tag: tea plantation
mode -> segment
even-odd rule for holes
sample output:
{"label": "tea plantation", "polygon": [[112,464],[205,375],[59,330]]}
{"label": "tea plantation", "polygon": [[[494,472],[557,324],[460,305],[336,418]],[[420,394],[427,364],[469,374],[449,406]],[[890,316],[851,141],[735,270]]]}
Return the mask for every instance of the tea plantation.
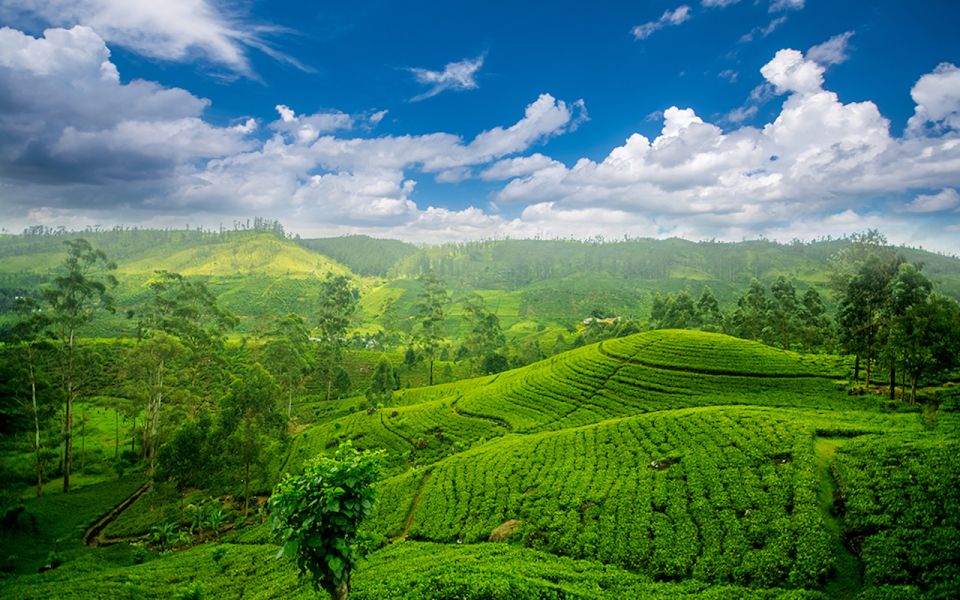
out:
{"label": "tea plantation", "polygon": [[[847,395],[852,360],[792,353],[718,334],[667,329],[593,344],[502,374],[397,392],[387,405],[375,410],[352,398],[301,406],[305,427],[295,433],[279,470],[294,472],[308,459],[350,439],[357,448],[385,448],[388,463],[375,513],[364,525],[374,550],[353,575],[352,598],[958,598],[960,592],[960,415],[946,402],[936,412],[873,395]],[[131,479],[88,487],[67,498],[51,495],[27,501],[21,514],[3,526],[2,551],[30,558],[0,580],[0,596],[7,598],[315,598],[288,559],[275,560],[277,548],[266,525],[239,519],[161,548],[123,543],[84,548],[82,530],[139,487],[141,480]],[[153,493],[137,500],[107,527],[107,537],[149,534],[155,515],[177,516],[184,508]],[[63,564],[40,574],[34,571],[55,550]],[[200,510],[212,503],[196,490],[183,501]]]}

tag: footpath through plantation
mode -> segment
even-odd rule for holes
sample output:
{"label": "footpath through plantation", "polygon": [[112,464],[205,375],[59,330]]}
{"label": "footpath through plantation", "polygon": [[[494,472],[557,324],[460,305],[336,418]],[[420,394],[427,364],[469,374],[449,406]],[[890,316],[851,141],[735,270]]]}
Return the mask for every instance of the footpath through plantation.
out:
{"label": "footpath through plantation", "polygon": [[[351,598],[957,598],[960,592],[960,422],[957,388],[944,388],[933,408],[873,395],[849,395],[852,359],[794,353],[719,334],[663,329],[601,342],[496,375],[394,393],[379,409],[335,399],[295,433],[273,471],[296,473],[316,455],[330,455],[346,440],[359,449],[385,449],[378,498],[358,537],[369,554],[352,573]],[[83,547],[82,531],[141,486],[137,476],[85,488],[71,495],[24,500],[21,513],[4,518],[3,552],[28,554],[32,543],[61,554],[62,566],[42,573],[19,572],[0,580],[0,596],[11,598],[309,598],[316,594],[287,558],[275,559],[278,547],[262,510],[209,525],[214,504],[196,489],[167,502],[145,493],[103,527],[98,547]],[[178,523],[180,538],[161,539],[156,526],[164,517]],[[150,536],[136,545],[109,541]]]}

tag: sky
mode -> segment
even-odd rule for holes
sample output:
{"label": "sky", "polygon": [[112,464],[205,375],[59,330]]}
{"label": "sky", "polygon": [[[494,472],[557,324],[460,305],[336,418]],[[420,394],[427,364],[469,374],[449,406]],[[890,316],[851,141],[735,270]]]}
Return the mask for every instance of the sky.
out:
{"label": "sky", "polygon": [[92,226],[217,227],[256,216],[279,219],[288,231],[308,237],[363,233],[424,243],[510,237],[747,239],[808,240],[879,228],[891,241],[960,255],[960,2],[944,1],[739,0],[584,2],[325,2],[178,0],[0,0],[0,228],[12,233],[37,224],[75,228]]}

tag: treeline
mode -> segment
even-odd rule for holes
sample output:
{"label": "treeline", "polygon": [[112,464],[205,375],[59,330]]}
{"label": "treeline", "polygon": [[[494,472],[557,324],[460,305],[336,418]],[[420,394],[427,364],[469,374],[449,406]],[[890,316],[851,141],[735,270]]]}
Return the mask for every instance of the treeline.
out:
{"label": "treeline", "polygon": [[934,283],[924,272],[923,265],[910,263],[875,230],[852,237],[851,242],[830,258],[830,286],[837,303],[836,314],[831,318],[820,293],[812,287],[799,296],[792,282],[781,276],[767,289],[755,278],[737,301],[733,311],[723,313],[708,286],[696,301],[686,291],[655,297],[650,322],[654,328],[695,328],[721,332],[790,350],[809,352],[847,353],[855,356],[854,379],[859,382],[862,370],[866,388],[878,381],[874,367],[883,366],[891,400],[895,397],[895,386],[899,382],[903,399],[909,381],[911,402],[916,400],[918,384],[923,376],[936,377],[960,364],[960,306],[957,301],[936,291]]}
{"label": "treeline", "polygon": [[[119,472],[137,462],[149,476],[176,482],[178,488],[243,486],[245,504],[258,480],[264,490],[272,483],[290,431],[298,423],[293,403],[313,392],[312,400],[329,401],[351,391],[352,383],[343,365],[360,293],[348,276],[330,274],[316,282],[316,307],[308,319],[293,313],[263,321],[255,342],[226,345],[226,335],[237,326],[237,318],[222,307],[203,281],[160,270],[146,284],[147,291],[126,317],[136,324],[136,339],[109,342],[89,340],[82,336],[96,320],[114,311],[115,266],[106,253],[81,238],[65,239],[66,257],[53,280],[36,295],[16,297],[17,321],[6,331],[0,352],[5,436],[14,437],[29,433],[38,496],[50,475],[63,476],[63,492],[69,492],[74,469],[78,402],[87,405],[94,396],[99,409],[112,409],[116,416],[114,463]],[[496,372],[507,368],[506,343],[497,318],[477,295],[464,300],[468,333],[456,347],[445,332],[450,298],[441,280],[430,272],[420,277],[420,291],[411,330],[393,343],[405,348],[404,369],[424,368],[433,385],[435,363],[454,355],[474,374]],[[396,366],[384,358],[376,368],[365,391],[370,412],[388,403],[401,382]],[[120,414],[130,421],[130,450],[121,454]]]}

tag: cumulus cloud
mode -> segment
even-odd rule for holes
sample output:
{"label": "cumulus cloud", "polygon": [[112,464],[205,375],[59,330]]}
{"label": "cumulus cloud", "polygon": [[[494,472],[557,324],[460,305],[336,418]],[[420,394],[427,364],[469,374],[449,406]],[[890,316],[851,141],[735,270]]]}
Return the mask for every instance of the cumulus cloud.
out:
{"label": "cumulus cloud", "polygon": [[[957,186],[960,177],[960,138],[952,133],[939,137],[894,138],[890,133],[890,125],[872,102],[841,103],[835,93],[823,89],[823,68],[794,50],[781,50],[761,71],[773,91],[787,96],[778,117],[761,128],[743,127],[726,132],[702,119],[690,108],[671,107],[664,111],[662,132],[653,140],[635,133],[600,162],[582,158],[571,167],[553,164],[509,181],[494,199],[501,206],[511,202],[557,211],[602,210],[620,220],[624,213],[651,216],[659,222],[680,223],[684,234],[709,237],[719,231],[732,238],[739,232],[786,232],[798,221],[813,222],[834,214],[831,222],[838,227],[871,222],[869,196],[926,187]],[[922,200],[917,206],[945,206],[951,199],[940,197],[936,201]],[[916,85],[923,90],[924,78]]]}
{"label": "cumulus cloud", "polygon": [[635,38],[639,40],[646,39],[655,32],[666,27],[679,25],[690,19],[690,7],[686,5],[682,5],[672,10],[666,10],[659,19],[632,28],[631,32]]}
{"label": "cumulus cloud", "polygon": [[902,208],[904,212],[927,213],[940,212],[954,209],[960,206],[960,195],[954,188],[946,188],[935,194],[924,194],[918,195],[909,203]]}
{"label": "cumulus cloud", "polygon": [[848,31],[832,37],[826,41],[810,48],[806,53],[806,57],[822,66],[826,67],[843,63],[849,59],[849,40],[854,35],[854,31]]}
{"label": "cumulus cloud", "polygon": [[178,88],[167,88],[143,80],[122,84],[104,41],[90,28],[78,26],[71,29],[49,29],[38,39],[9,28],[0,28],[0,105],[5,107],[0,117],[0,176],[12,180],[71,182],[98,182],[111,179],[149,179],[167,176],[185,164],[238,152],[251,146],[245,136],[256,126],[248,122],[239,127],[215,127],[201,118],[209,102]]}
{"label": "cumulus cloud", "polygon": [[[276,119],[262,125],[247,117],[217,127],[204,117],[208,102],[183,90],[141,81],[122,83],[103,40],[88,27],[49,31],[38,39],[10,29],[0,29],[0,167],[0,217],[7,226],[43,219],[68,224],[127,221],[158,225],[221,221],[252,214],[274,215],[302,234],[372,233],[426,242],[497,236],[671,236],[731,239],[761,235],[785,239],[883,226],[894,241],[915,241],[955,252],[960,161],[960,132],[956,127],[955,67],[947,64],[920,78],[911,92],[917,105],[908,134],[897,138],[873,102],[842,103],[824,84],[824,66],[795,50],[781,50],[760,70],[766,82],[751,93],[752,107],[778,97],[783,104],[775,118],[757,127],[737,125],[725,130],[688,107],[670,106],[654,117],[662,123],[657,136],[631,135],[599,160],[555,161],[537,146],[570,131],[586,118],[585,105],[542,94],[527,105],[514,123],[489,127],[471,139],[448,133],[371,136],[369,127],[383,118],[383,111],[350,115],[336,111],[301,113],[278,98]],[[443,184],[477,177],[494,192],[474,199],[477,206],[500,206],[496,215],[475,207],[424,206],[418,199],[418,179],[428,176]],[[901,210],[881,214],[892,202],[900,202]],[[934,232],[926,213],[939,212]]]}
{"label": "cumulus cloud", "polygon": [[244,75],[252,75],[247,53],[248,48],[260,50],[275,58],[303,68],[299,63],[273,49],[264,39],[264,35],[279,30],[275,27],[250,24],[222,12],[216,3],[206,0],[166,0],[162,2],[139,2],[127,0],[0,0],[0,15],[10,23],[29,18],[37,18],[49,25],[64,27],[82,25],[92,28],[104,41],[122,46],[142,55],[161,60],[185,61],[199,56]]}
{"label": "cumulus cloud", "polygon": [[941,130],[946,128],[956,130],[960,129],[960,69],[950,63],[940,63],[933,72],[925,75],[920,79],[911,91],[911,96],[916,104],[915,113],[908,121],[908,129],[911,134],[920,134],[928,127]]}
{"label": "cumulus cloud", "polygon": [[431,87],[427,91],[411,99],[411,101],[420,101],[437,95],[445,90],[466,90],[479,88],[476,79],[476,74],[483,65],[485,58],[484,54],[472,59],[466,59],[446,64],[442,71],[433,71],[421,68],[411,68],[410,70],[414,75],[417,82]]}
{"label": "cumulus cloud", "polygon": [[273,130],[283,133],[300,144],[308,144],[313,142],[322,134],[328,133],[339,130],[349,129],[354,126],[354,119],[349,115],[339,111],[335,111],[298,116],[291,108],[281,104],[275,107],[281,119],[271,123],[269,127]]}
{"label": "cumulus cloud", "polygon": [[709,8],[714,7],[723,8],[739,2],[741,0],[702,0],[702,6]]}

